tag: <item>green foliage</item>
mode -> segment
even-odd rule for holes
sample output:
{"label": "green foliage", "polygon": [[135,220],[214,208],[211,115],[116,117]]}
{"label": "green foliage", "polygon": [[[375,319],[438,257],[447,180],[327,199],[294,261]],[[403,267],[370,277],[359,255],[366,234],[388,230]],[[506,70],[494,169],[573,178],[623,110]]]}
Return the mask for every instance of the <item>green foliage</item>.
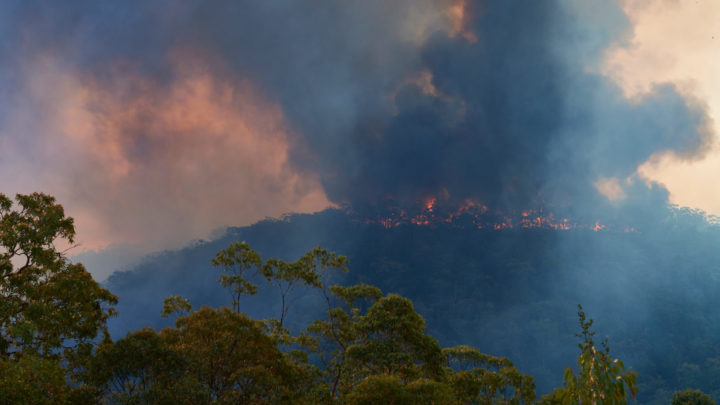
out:
{"label": "green foliage", "polygon": [[165,298],[161,314],[163,317],[167,317],[173,314],[185,315],[190,313],[193,307],[188,299],[185,299],[178,295]]}
{"label": "green foliage", "polygon": [[375,287],[362,284],[348,287],[331,286],[327,319],[315,321],[308,329],[310,335],[315,336],[313,349],[319,351],[324,367],[324,379],[330,386],[331,396],[343,399],[351,403],[484,403],[505,403],[509,404],[532,403],[535,398],[533,377],[520,374],[508,360],[492,357],[466,346],[442,350],[434,337],[425,334],[425,321],[414,309],[410,300],[393,294],[383,297],[381,291]]}
{"label": "green foliage", "polygon": [[323,288],[323,279],[327,277],[328,270],[335,269],[346,270],[347,259],[343,256],[332,253],[320,247],[316,247],[294,262],[288,263],[278,259],[270,259],[265,262],[261,271],[268,283],[276,287],[280,294],[281,304],[281,310],[276,329],[282,329],[287,314],[292,303],[290,294],[299,284],[319,289]]}
{"label": "green foliage", "polygon": [[689,388],[682,391],[677,391],[674,393],[671,405],[715,405],[715,403],[710,397],[699,390],[693,390]]}
{"label": "green foliage", "polygon": [[[391,294],[383,298],[380,289],[366,285],[356,285],[351,287],[333,286],[328,289],[332,295],[328,301],[332,304],[327,313],[327,319],[315,321],[308,329],[314,349],[319,352],[324,366],[323,380],[329,385],[331,397],[353,404],[388,403],[404,404],[427,403],[457,403],[451,387],[446,383],[442,351],[436,340],[425,333],[425,324],[421,316],[414,311],[412,304],[408,299]],[[361,307],[363,303],[370,304],[364,314]]]}
{"label": "green foliage", "polygon": [[99,389],[105,398],[118,403],[261,403],[291,403],[307,397],[313,380],[311,368],[296,363],[285,353],[279,350],[275,340],[266,334],[263,324],[227,308],[213,309],[204,307],[190,315],[178,318],[175,328],[165,328],[159,333],[146,329],[132,333],[116,342],[105,342],[98,347],[96,355],[89,366],[86,381]]}
{"label": "green foliage", "polygon": [[255,295],[257,292],[257,286],[246,279],[253,268],[258,271],[262,265],[261,257],[244,242],[233,242],[228,248],[221,250],[211,262],[216,267],[221,267],[226,274],[221,275],[220,280],[221,284],[225,287],[230,287],[232,296],[232,304],[234,311],[240,313],[240,307],[239,300],[242,295]]}
{"label": "green foliage", "polygon": [[530,376],[521,374],[508,359],[483,354],[476,349],[468,346],[458,346],[442,350],[447,364],[452,371],[449,380],[457,397],[465,403],[492,404],[529,404],[534,403],[536,397],[534,379]]}
{"label": "green foliage", "polygon": [[108,306],[116,304],[117,300],[108,290],[99,286],[81,264],[71,264],[56,247],[55,242],[72,243],[75,235],[72,219],[65,217],[63,208],[52,197],[36,193],[29,195],[16,195],[17,206],[15,210],[11,200],[0,193],[0,357],[8,358],[24,352],[37,353],[46,358],[54,358],[64,353],[69,360],[79,351],[86,350],[99,333],[106,333],[105,321],[115,312]]}
{"label": "green foliage", "polygon": [[368,375],[381,374],[398,375],[406,381],[422,377],[437,378],[443,373],[443,360],[442,351],[435,338],[425,334],[425,321],[414,309],[411,301],[397,295],[391,294],[374,302],[365,315],[358,318],[355,327],[356,339],[347,349],[347,355],[353,366],[353,374],[355,378]]}
{"label": "green foliage", "polygon": [[[409,299],[363,284],[349,286],[327,285],[332,271],[347,271],[347,258],[316,247],[292,263],[273,258],[265,261],[245,243],[235,242],[218,253],[211,263],[225,270],[219,282],[232,291],[232,307],[193,309],[188,300],[176,295],[165,299],[162,315],[178,314],[175,325],[159,332],[145,327],[113,342],[104,327],[117,298],[96,283],[82,265],[70,263],[54,246],[57,239],[73,243],[74,225],[53,198],[42,194],[17,195],[17,210],[10,199],[0,195],[0,390],[2,403],[220,404],[224,403],[471,404],[529,404],[535,402],[534,379],[519,372],[508,359],[488,355],[466,345],[442,349],[435,338],[426,333],[425,321]],[[542,403],[603,404],[627,403],[627,394],[636,394],[636,376],[618,360],[612,360],[606,342],[597,351],[590,328],[592,323],[579,308],[582,341],[577,371],[566,369],[565,386],[543,398]],[[312,322],[304,332],[294,337],[284,325],[298,288],[319,294],[327,305],[326,318]],[[240,298],[258,293],[252,278],[261,277],[280,293],[280,318],[257,321],[240,312]],[[698,390],[676,393],[677,403],[713,403]]]}
{"label": "green foliage", "polygon": [[0,361],[0,397],[3,404],[55,404],[68,403],[71,397],[71,389],[66,381],[65,372],[58,361],[43,358],[32,354],[19,356],[15,359]]}
{"label": "green foliage", "polygon": [[399,377],[386,374],[370,375],[363,380],[350,392],[343,399],[344,403],[352,405],[390,404],[397,405],[405,405],[426,404],[431,405],[454,404],[460,404],[449,385],[436,381],[425,379],[419,379],[406,384]]}
{"label": "green foliage", "polygon": [[308,334],[300,341],[306,346],[318,353],[324,369],[323,375],[330,388],[330,395],[334,397],[348,391],[351,385],[351,367],[347,361],[349,348],[354,344],[358,337],[356,326],[361,316],[361,309],[357,304],[367,301],[371,303],[375,302],[382,296],[382,292],[375,287],[364,285],[351,286],[353,287],[334,286],[321,290],[328,305],[327,316],[326,320],[317,320],[307,327]]}
{"label": "green foliage", "polygon": [[240,313],[239,300],[242,295],[255,295],[258,290],[258,286],[247,279],[259,273],[264,277],[269,285],[273,286],[280,292],[281,308],[279,319],[268,322],[277,333],[282,333],[284,323],[289,310],[293,302],[291,294],[296,287],[303,285],[319,289],[323,288],[323,280],[327,278],[329,270],[334,269],[346,271],[347,259],[343,256],[332,253],[320,247],[315,248],[308,252],[296,261],[289,263],[279,259],[272,258],[264,262],[259,254],[250,248],[246,242],[232,242],[227,249],[221,250],[211,262],[214,266],[223,268],[225,274],[221,275],[220,280],[222,286],[230,288],[233,299],[232,303],[234,311]]}
{"label": "green foliage", "polygon": [[[501,403],[532,403],[535,397],[533,379],[518,372],[509,361],[485,355],[474,349],[463,347],[442,350],[435,338],[426,334],[425,320],[414,310],[411,300],[394,294],[384,296],[378,288],[363,284],[350,286],[326,285],[330,269],[346,271],[347,259],[321,248],[312,249],[294,263],[271,258],[264,262],[246,245],[235,242],[214,260],[213,264],[224,263],[238,275],[254,266],[258,267],[268,283],[280,292],[281,308],[280,318],[266,321],[276,342],[287,345],[298,344],[309,349],[323,367],[309,392],[316,402],[339,400],[350,403]],[[302,285],[313,288],[321,294],[327,305],[326,319],[313,321],[304,334],[292,337],[282,326],[291,303],[290,294],[294,288]],[[306,376],[314,374],[314,368],[304,365],[309,357],[296,349],[287,353],[292,363],[304,370]],[[245,288],[247,281],[241,276],[223,284],[235,287],[235,293],[256,291]],[[471,368],[457,371],[452,367],[462,362],[472,364]],[[166,303],[171,306],[178,300],[172,296]],[[215,362],[213,370],[223,369],[220,362]],[[200,356],[186,355],[187,359]],[[199,347],[209,347],[206,342]]]}
{"label": "green foliage", "polygon": [[559,388],[549,395],[543,397],[543,403],[552,404],[626,404],[628,395],[634,397],[637,392],[637,373],[626,369],[621,361],[610,356],[607,340],[601,342],[602,350],[596,349],[593,339],[595,332],[590,331],[593,321],[592,319],[588,320],[580,305],[578,305],[578,314],[581,330],[576,336],[582,338],[583,342],[577,346],[582,350],[577,361],[578,371],[566,368],[564,375],[565,387]]}
{"label": "green foliage", "polygon": [[177,379],[181,378],[182,365],[184,361],[180,355],[169,347],[163,339],[152,329],[148,328],[129,333],[126,337],[115,342],[105,341],[97,347],[96,354],[87,365],[85,377],[85,381],[98,389],[101,395],[105,396],[114,403],[139,403],[158,402],[168,387],[172,387]]}
{"label": "green foliage", "polygon": [[211,398],[232,398],[232,402],[288,402],[297,395],[304,377],[304,368],[294,365],[284,353],[277,348],[276,341],[266,334],[262,324],[244,315],[235,313],[226,308],[215,310],[204,307],[188,316],[177,319],[177,328],[164,329],[161,334],[171,347],[175,349],[187,362],[187,373],[209,391]]}

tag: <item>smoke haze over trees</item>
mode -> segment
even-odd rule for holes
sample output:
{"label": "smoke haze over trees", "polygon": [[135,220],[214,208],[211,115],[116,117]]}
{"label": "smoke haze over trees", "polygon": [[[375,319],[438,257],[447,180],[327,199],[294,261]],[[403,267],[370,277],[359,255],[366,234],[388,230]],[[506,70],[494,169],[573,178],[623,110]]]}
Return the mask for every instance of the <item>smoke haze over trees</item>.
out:
{"label": "smoke haze over trees", "polygon": [[[58,188],[56,194],[77,213],[79,226],[97,239],[86,243],[93,248],[111,243],[140,243],[160,249],[206,235],[213,229],[292,211],[317,211],[333,203],[363,213],[388,210],[389,205],[412,211],[433,197],[441,208],[456,209],[470,201],[500,212],[542,209],[561,217],[590,223],[616,221],[633,228],[667,217],[667,191],[635,174],[638,167],[652,157],[669,151],[690,161],[706,154],[713,138],[706,106],[671,83],[657,83],[649,92],[629,99],[612,79],[598,72],[608,49],[628,46],[633,27],[618,3],[597,0],[580,2],[557,0],[527,3],[520,1],[352,1],[339,4],[310,0],[302,2],[128,2],[112,6],[91,1],[54,2],[8,2],[0,10],[2,36],[19,39],[0,46],[2,88],[0,129],[8,187]],[[69,152],[59,155],[47,150],[58,146]],[[22,30],[28,20],[33,22],[33,30]],[[39,114],[27,115],[28,105]]]}
{"label": "smoke haze over trees", "polygon": [[[720,336],[720,320],[713,308],[718,304],[718,278],[714,273],[720,265],[716,247],[720,239],[720,230],[708,224],[701,214],[677,210],[674,217],[654,226],[651,238],[646,233],[583,229],[478,229],[471,220],[433,226],[408,224],[388,229],[379,224],[367,224],[336,209],[312,215],[295,215],[282,220],[267,220],[248,227],[230,229],[224,238],[197,244],[180,251],[159,253],[130,272],[116,273],[105,284],[121,298],[118,308],[121,315],[109,324],[115,337],[147,324],[165,325],[158,316],[143,309],[161,306],[165,296],[180,294],[194,302],[221,305],[231,298],[215,282],[220,274],[208,261],[234,240],[248,241],[263,257],[279,257],[290,260],[317,245],[348,255],[352,271],[336,280],[343,284],[366,283],[378,286],[383,292],[400,294],[413,300],[416,309],[426,319],[429,333],[438,338],[442,345],[471,344],[483,352],[508,357],[520,370],[534,376],[538,394],[545,394],[562,383],[558,370],[574,364],[576,353],[573,337],[576,323],[574,309],[579,302],[596,321],[599,341],[609,335],[613,353],[638,372],[639,403],[669,403],[673,392],[690,386],[715,395],[716,349]],[[279,313],[275,292],[262,293],[246,303],[245,310],[263,319]],[[314,316],[316,301],[301,298],[291,312],[293,317]]]}
{"label": "smoke haze over trees", "polygon": [[[115,246],[114,253],[98,254],[93,263],[136,263],[143,253],[173,248],[227,226],[254,223],[180,249],[156,253],[108,278],[104,285],[119,297],[119,314],[108,326],[115,339],[147,326],[169,326],[172,322],[151,311],[167,296],[182,295],[198,306],[228,304],[209,260],[233,241],[247,241],[263,256],[293,260],[318,244],[349,257],[354,271],[332,281],[346,285],[363,282],[411,299],[442,346],[470,344],[487,353],[508,357],[522,372],[534,375],[541,395],[562,384],[560,370],[576,358],[572,338],[576,304],[581,302],[611,340],[613,351],[637,371],[640,403],[668,403],[676,389],[698,388],[718,399],[720,319],[717,314],[720,229],[714,216],[670,205],[668,189],[637,174],[639,166],[665,153],[691,162],[709,153],[715,140],[708,106],[675,83],[654,83],[647,92],[631,97],[599,68],[611,49],[630,49],[634,27],[619,2],[555,0],[353,0],[338,2],[322,0],[254,2],[130,1],[115,3],[80,0],[61,2],[15,0],[0,4],[0,71],[0,194],[45,190],[58,197],[75,220],[86,248],[98,250]],[[271,293],[260,291],[246,311],[258,319],[277,313]],[[292,309],[314,320],[317,302],[304,297]],[[317,212],[256,222],[286,212]],[[103,291],[76,268],[93,291]],[[153,331],[136,337],[156,339]],[[392,389],[397,381],[379,381]]]}

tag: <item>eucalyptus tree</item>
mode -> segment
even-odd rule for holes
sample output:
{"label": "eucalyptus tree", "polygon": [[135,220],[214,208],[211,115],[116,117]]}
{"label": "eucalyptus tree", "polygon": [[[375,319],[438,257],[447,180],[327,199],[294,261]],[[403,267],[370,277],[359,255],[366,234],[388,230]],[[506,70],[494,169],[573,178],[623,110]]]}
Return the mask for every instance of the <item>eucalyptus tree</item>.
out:
{"label": "eucalyptus tree", "polygon": [[23,354],[32,353],[45,358],[58,358],[88,351],[97,337],[107,333],[106,320],[116,312],[111,307],[118,302],[116,297],[96,282],[82,264],[70,262],[57,244],[74,244],[75,232],[73,219],[66,216],[63,207],[52,197],[38,192],[28,195],[18,194],[13,201],[0,193],[0,358],[6,359]]}

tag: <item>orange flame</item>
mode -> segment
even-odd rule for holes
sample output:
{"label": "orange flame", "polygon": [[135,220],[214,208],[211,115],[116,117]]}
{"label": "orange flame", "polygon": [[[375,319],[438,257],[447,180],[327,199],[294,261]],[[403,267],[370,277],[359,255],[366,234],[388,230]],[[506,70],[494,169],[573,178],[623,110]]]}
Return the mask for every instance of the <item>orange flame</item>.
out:
{"label": "orange flame", "polygon": [[[561,231],[584,229],[596,232],[611,230],[608,226],[597,221],[593,224],[584,224],[573,221],[567,218],[556,218],[554,213],[531,209],[513,213],[491,212],[487,206],[479,202],[471,200],[465,200],[463,204],[453,210],[446,211],[439,205],[437,197],[431,196],[423,201],[421,211],[414,215],[409,215],[405,210],[399,209],[390,213],[387,217],[365,220],[366,223],[376,223],[388,229],[403,225],[426,226],[434,227],[443,224],[453,224],[462,217],[467,219],[478,229],[504,230],[509,229],[543,229]],[[632,227],[627,227],[617,232],[634,233],[640,233]]]}
{"label": "orange flame", "polygon": [[430,197],[425,203],[425,208],[428,212],[432,213],[436,204],[437,200],[435,197]]}

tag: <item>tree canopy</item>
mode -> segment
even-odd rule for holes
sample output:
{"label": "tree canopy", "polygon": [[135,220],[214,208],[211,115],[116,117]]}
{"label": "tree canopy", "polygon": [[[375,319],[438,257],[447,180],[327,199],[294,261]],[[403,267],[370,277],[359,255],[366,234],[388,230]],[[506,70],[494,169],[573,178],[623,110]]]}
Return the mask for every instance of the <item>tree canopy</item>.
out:
{"label": "tree canopy", "polygon": [[44,358],[55,358],[69,354],[68,350],[80,349],[106,331],[105,324],[107,319],[115,313],[111,307],[118,301],[108,290],[99,286],[81,264],[69,262],[63,253],[57,248],[56,243],[73,243],[75,234],[72,218],[66,217],[62,206],[56,203],[53,197],[38,193],[27,195],[16,195],[15,203],[0,193],[0,357],[7,359],[32,353]]}
{"label": "tree canopy", "polygon": [[[118,299],[95,282],[81,264],[70,262],[56,244],[73,244],[75,233],[73,222],[51,196],[36,194],[16,196],[15,203],[0,193],[0,394],[4,403],[220,404],[224,403],[471,404],[530,404],[536,401],[534,379],[518,370],[509,359],[486,354],[468,345],[444,348],[427,331],[425,321],[409,299],[365,284],[331,285],[332,274],[347,271],[347,258],[318,247],[290,263],[276,258],[264,259],[245,242],[234,242],[211,261],[223,270],[219,282],[231,291],[229,306],[217,308],[204,307],[194,310],[190,301],[180,296],[169,296],[160,310],[164,316],[176,315],[174,326],[158,330],[143,328],[114,341],[107,333],[106,324]],[[596,349],[591,324],[579,306],[581,345],[576,369],[565,370],[565,386],[542,398],[541,403],[581,404],[624,403],[636,393],[636,375],[611,355],[605,341]],[[323,316],[295,331],[288,328],[292,305],[301,294],[315,294],[325,306]],[[244,302],[264,287],[276,291],[281,306],[277,318],[255,320],[243,311]],[[692,392],[676,394],[679,400],[703,398]]]}

